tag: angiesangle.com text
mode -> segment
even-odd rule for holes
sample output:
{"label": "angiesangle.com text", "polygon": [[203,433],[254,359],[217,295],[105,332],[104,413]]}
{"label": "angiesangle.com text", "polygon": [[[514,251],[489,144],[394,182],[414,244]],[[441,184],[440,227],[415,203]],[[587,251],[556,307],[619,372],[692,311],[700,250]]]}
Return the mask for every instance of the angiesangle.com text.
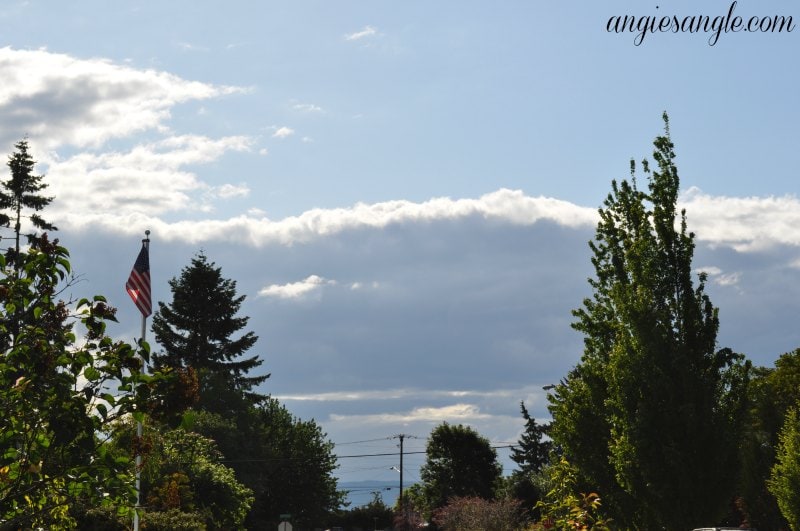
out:
{"label": "angiesangle.com text", "polygon": [[751,32],[770,33],[792,32],[795,27],[792,17],[780,15],[743,17],[735,14],[738,2],[733,0],[726,15],[711,16],[705,15],[677,16],[679,15],[647,16],[623,15],[611,16],[608,20],[606,27],[608,33],[635,33],[633,44],[640,47],[648,33],[709,33],[708,44],[712,46],[716,45],[723,33]]}

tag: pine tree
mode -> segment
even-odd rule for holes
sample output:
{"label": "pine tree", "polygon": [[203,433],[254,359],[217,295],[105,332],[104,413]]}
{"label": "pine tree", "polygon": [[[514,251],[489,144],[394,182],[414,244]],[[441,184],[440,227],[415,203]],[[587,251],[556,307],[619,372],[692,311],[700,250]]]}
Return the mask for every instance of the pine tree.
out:
{"label": "pine tree", "polygon": [[196,373],[199,383],[199,408],[217,412],[224,412],[239,409],[243,397],[246,402],[255,403],[266,398],[252,389],[265,381],[270,375],[250,376],[249,372],[263,364],[258,356],[242,357],[259,339],[250,330],[235,338],[231,337],[246,326],[249,318],[236,316],[246,296],[237,296],[235,281],[223,277],[220,269],[202,253],[192,259],[191,265],[184,268],[179,278],[173,278],[169,282],[173,297],[172,304],[159,303],[159,308],[153,317],[152,330],[163,351],[152,355],[155,370],[191,368]]}
{"label": "pine tree", "polygon": [[538,424],[534,418],[530,416],[524,402],[520,402],[520,409],[525,422],[525,428],[516,446],[511,449],[511,459],[518,465],[509,478],[508,486],[514,498],[521,501],[523,507],[536,517],[540,514],[536,507],[537,503],[542,500],[547,491],[545,476],[542,472],[543,468],[549,463],[552,446],[552,440],[543,440],[550,424]]}
{"label": "pine tree", "polygon": [[11,171],[11,178],[0,183],[0,225],[9,227],[13,224],[15,242],[13,248],[8,249],[8,255],[12,262],[16,265],[16,258],[19,254],[21,245],[20,240],[21,235],[26,236],[29,244],[35,245],[39,236],[34,232],[23,234],[22,222],[24,209],[30,209],[34,211],[27,216],[33,228],[48,231],[56,231],[56,227],[42,218],[38,213],[51,203],[53,198],[38,194],[48,186],[43,180],[44,175],[34,175],[33,170],[36,163],[28,152],[28,140],[22,140],[15,144],[16,151],[9,156],[8,165]]}
{"label": "pine tree", "polygon": [[548,440],[543,440],[548,425],[537,424],[535,418],[531,417],[523,402],[519,402],[522,415],[525,420],[525,429],[520,438],[517,446],[512,448],[511,453],[511,458],[519,467],[519,471],[523,474],[529,474],[539,472],[542,468],[549,460],[549,456],[552,446],[552,442]]}

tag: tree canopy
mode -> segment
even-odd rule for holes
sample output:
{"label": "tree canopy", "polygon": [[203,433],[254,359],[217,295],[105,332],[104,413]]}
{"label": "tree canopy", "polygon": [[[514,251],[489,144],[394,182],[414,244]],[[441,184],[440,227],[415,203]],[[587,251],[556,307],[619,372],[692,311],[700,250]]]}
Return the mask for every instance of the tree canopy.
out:
{"label": "tree canopy", "polygon": [[694,234],[688,231],[685,211],[677,211],[679,180],[668,119],[664,114],[665,133],[655,139],[653,157],[657,166],[652,170],[647,160],[642,161],[642,170],[647,179],[647,190],[638,189],[635,163],[631,161],[631,179],[612,183],[612,190],[599,211],[600,219],[591,247],[595,276],[589,280],[593,293],[575,313],[574,328],[584,334],[584,352],[580,362],[551,394],[552,437],[578,471],[580,482],[605,497],[616,521],[632,527],[680,529],[719,519],[732,495],[737,447],[735,433],[744,395],[747,369],[740,356],[728,349],[716,350],[718,312],[705,292],[705,275],[701,273],[695,286],[692,277]]}
{"label": "tree canopy", "polygon": [[777,451],[777,458],[768,481],[768,488],[775,497],[782,514],[787,521],[792,531],[800,531],[800,418],[796,407],[791,407],[785,417],[785,421],[780,433]]}
{"label": "tree canopy", "polygon": [[[101,296],[77,301],[77,315],[71,315],[68,303],[57,299],[70,271],[67,250],[43,236],[36,247],[16,256],[13,270],[0,255],[0,335],[5,339],[0,354],[0,518],[0,528],[69,528],[75,524],[69,508],[82,504],[114,505],[124,510],[132,506],[131,455],[116,455],[109,450],[108,439],[117,420],[137,410],[132,387],[142,378],[140,355],[148,356],[146,350],[137,351],[130,344],[115,341],[106,334],[106,322],[114,320],[114,311]],[[75,320],[86,333],[81,340],[73,329]]]}
{"label": "tree canopy", "polygon": [[431,433],[426,446],[426,460],[420,471],[420,477],[424,485],[423,491],[428,510],[434,510],[445,506],[451,497],[477,497],[487,499],[492,499],[503,469],[498,462],[496,452],[491,446],[490,442],[469,426],[449,424],[445,422],[435,428]]}

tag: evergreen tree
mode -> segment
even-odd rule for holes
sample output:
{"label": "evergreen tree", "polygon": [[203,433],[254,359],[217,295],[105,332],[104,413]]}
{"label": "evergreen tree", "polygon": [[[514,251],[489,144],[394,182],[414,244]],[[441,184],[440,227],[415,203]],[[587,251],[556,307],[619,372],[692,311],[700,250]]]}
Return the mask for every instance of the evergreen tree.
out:
{"label": "evergreen tree", "polygon": [[543,439],[550,424],[539,425],[531,415],[522,401],[520,407],[522,415],[525,420],[525,429],[520,438],[517,445],[511,449],[511,459],[519,466],[508,479],[507,483],[511,495],[522,503],[522,507],[538,516],[537,502],[541,501],[547,491],[545,487],[546,479],[542,471],[549,461],[552,448],[552,441]]}
{"label": "evergreen tree", "polygon": [[266,397],[252,390],[270,375],[250,376],[249,372],[263,364],[258,356],[242,357],[258,339],[252,331],[245,332],[238,337],[231,337],[246,326],[249,318],[236,316],[246,296],[237,296],[235,281],[223,277],[220,269],[202,253],[192,259],[191,265],[184,268],[179,278],[173,278],[169,282],[173,297],[172,304],[159,303],[159,308],[153,317],[152,329],[164,352],[153,354],[153,363],[156,370],[168,368],[176,369],[189,368],[195,371],[199,385],[199,408],[224,413],[241,408],[240,398],[244,397],[250,402],[258,402]]}
{"label": "evergreen tree", "polygon": [[637,529],[686,529],[721,518],[733,493],[737,444],[735,432],[741,414],[747,370],[740,356],[727,349],[715,351],[719,314],[704,291],[705,275],[701,274],[696,288],[692,282],[693,233],[688,232],[685,212],[677,213],[679,181],[667,117],[664,113],[665,133],[654,141],[657,169],[651,170],[646,159],[641,165],[648,180],[648,191],[637,189],[635,162],[631,161],[631,181],[612,182],[612,190],[600,211],[595,241],[590,244],[596,276],[588,281],[594,292],[574,314],[578,321],[572,326],[585,335],[582,359],[550,396],[554,421],[550,435],[578,471],[579,488],[602,493],[616,523]]}
{"label": "evergreen tree", "polygon": [[13,222],[14,236],[14,246],[8,250],[8,255],[11,262],[15,264],[20,251],[20,239],[22,235],[27,236],[28,244],[35,245],[38,235],[34,232],[23,234],[22,220],[24,216],[23,209],[34,210],[31,214],[27,216],[33,228],[48,231],[56,231],[56,227],[42,218],[38,213],[51,203],[53,198],[38,194],[48,186],[43,180],[44,176],[33,174],[34,167],[36,163],[28,152],[28,140],[22,140],[15,144],[16,151],[9,156],[8,165],[11,171],[10,179],[0,182],[0,225],[10,227]]}
{"label": "evergreen tree", "polygon": [[519,402],[522,415],[525,420],[525,429],[520,438],[517,446],[511,449],[511,458],[519,467],[519,471],[523,474],[529,474],[541,471],[542,467],[547,464],[549,460],[549,456],[552,446],[552,442],[548,440],[543,440],[548,426],[537,424],[535,418],[531,417],[523,402]]}

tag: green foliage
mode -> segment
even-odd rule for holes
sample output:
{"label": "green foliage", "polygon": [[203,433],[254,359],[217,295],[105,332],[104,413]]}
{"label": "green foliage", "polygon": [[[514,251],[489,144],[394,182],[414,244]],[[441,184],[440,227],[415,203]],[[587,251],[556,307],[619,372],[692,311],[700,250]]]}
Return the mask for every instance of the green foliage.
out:
{"label": "green foliage", "polygon": [[423,485],[419,483],[414,483],[403,492],[403,500],[398,499],[394,508],[395,517],[393,521],[394,531],[410,531],[427,527],[424,515],[430,514],[430,510],[427,506]]}
{"label": "green foliage", "polygon": [[223,458],[214,441],[199,434],[182,429],[171,429],[147,417],[144,422],[144,433],[140,440],[136,435],[136,424],[130,421],[118,426],[113,441],[115,453],[127,453],[132,446],[137,447],[143,456],[141,472],[141,498],[146,509],[142,514],[142,521],[156,522],[169,521],[173,514],[184,514],[189,521],[199,517],[205,526],[214,529],[240,529],[253,501],[252,491],[237,480],[232,469],[222,463]]}
{"label": "green foliage", "polygon": [[340,505],[344,494],[338,490],[333,472],[337,466],[332,444],[319,426],[313,421],[304,421],[295,417],[275,399],[268,398],[259,405],[240,410],[235,416],[225,417],[204,411],[190,412],[190,428],[215,440],[239,480],[254,492],[255,501],[245,524],[249,529],[270,529],[279,525],[279,514],[292,514],[292,521],[299,527],[321,526]]}
{"label": "green foliage", "polygon": [[800,349],[790,353],[784,354],[776,361],[775,368],[755,367],[747,390],[748,406],[747,421],[741,433],[741,443],[739,473],[739,492],[741,499],[738,505],[742,514],[739,522],[731,521],[732,524],[741,523],[759,529],[777,529],[786,525],[774,496],[769,492],[765,479],[769,477],[771,469],[775,461],[775,451],[779,441],[779,432],[786,414],[791,404],[800,397],[800,369]]}
{"label": "green foliage", "polygon": [[547,493],[545,499],[536,504],[540,512],[544,528],[560,531],[574,530],[589,531],[606,531],[610,529],[611,520],[602,516],[600,511],[601,505],[600,496],[596,493],[577,493],[577,470],[565,458],[561,458],[558,463],[553,464],[549,469],[551,489]]}
{"label": "green foliage", "polygon": [[[248,318],[236,316],[245,297],[236,295],[236,282],[222,277],[221,269],[201,254],[192,259],[191,265],[184,268],[179,276],[168,281],[174,298],[171,304],[159,303],[159,309],[153,317],[152,328],[163,352],[153,354],[154,369],[193,369],[198,380],[198,401],[195,407],[223,414],[230,414],[238,404],[238,397],[244,395],[254,403],[266,397],[251,390],[269,376],[248,376],[249,372],[263,364],[257,356],[241,358],[259,339],[251,332],[246,332],[237,337],[232,337],[247,325]],[[177,411],[186,406],[183,402],[169,402],[173,395],[183,396],[183,390],[173,391],[166,390],[163,397],[165,411]]]}
{"label": "green foliage", "polygon": [[506,499],[496,500],[488,500],[477,497],[457,497],[450,499],[447,505],[436,510],[433,519],[437,526],[444,531],[513,531],[521,529],[523,525],[522,510],[519,501]]}
{"label": "green foliage", "polygon": [[768,483],[769,490],[775,497],[782,513],[793,531],[800,531],[800,417],[798,417],[798,409],[795,407],[788,410],[783,427],[780,432],[776,459]]}
{"label": "green foliage", "polygon": [[[30,224],[37,229],[49,231],[56,231],[56,227],[43,219],[38,213],[51,203],[53,198],[38,194],[48,186],[43,181],[43,176],[38,176],[33,174],[35,162],[29,153],[27,140],[23,139],[15,145],[16,151],[9,157],[8,164],[11,174],[10,180],[0,181],[0,226],[9,227],[12,223],[15,236],[15,246],[8,252],[9,263],[15,263],[20,251],[20,238],[22,231],[23,210],[28,209],[33,211],[28,217]],[[34,245],[38,237],[35,232],[25,234],[29,243]]]}
{"label": "green foliage", "polygon": [[[140,374],[140,356],[147,356],[146,347],[138,352],[128,344],[114,341],[105,334],[106,322],[114,320],[114,311],[101,296],[78,301],[72,316],[67,303],[57,300],[60,288],[71,273],[67,250],[42,236],[35,247],[17,256],[12,270],[0,259],[0,410],[0,518],[8,528],[68,528],[76,524],[68,508],[79,505],[130,507],[133,499],[130,455],[117,455],[109,450],[108,438],[114,422],[136,410],[133,386],[147,378]],[[85,332],[80,340],[73,329],[76,321]]]}
{"label": "green foliage", "polygon": [[450,498],[472,496],[488,499],[493,499],[495,489],[501,477],[502,468],[497,461],[496,451],[492,448],[488,440],[480,435],[470,427],[459,424],[454,426],[445,422],[435,428],[430,435],[426,448],[426,461],[420,471],[427,508],[434,510],[446,505]]}
{"label": "green foliage", "polygon": [[391,527],[393,518],[393,510],[385,504],[381,496],[380,492],[374,492],[372,500],[367,505],[346,510],[340,510],[330,521],[331,525],[349,529],[359,528],[364,529],[386,529]]}
{"label": "green foliage", "polygon": [[[142,518],[140,528],[144,531],[204,531],[208,528],[204,520],[203,516],[197,513],[189,513],[176,509],[172,509],[167,511],[145,513]],[[229,529],[227,528],[222,528],[212,527],[212,529]]]}
{"label": "green foliage", "polygon": [[584,488],[605,492],[606,507],[627,527],[680,529],[720,518],[734,492],[737,451],[736,432],[741,423],[749,363],[728,349],[716,350],[718,314],[704,290],[705,275],[701,274],[696,288],[691,278],[695,235],[688,232],[685,212],[677,212],[679,181],[666,113],[665,134],[655,139],[653,156],[658,169],[651,169],[647,159],[641,163],[649,184],[646,192],[637,188],[635,163],[631,160],[631,180],[612,184],[612,190],[601,209],[595,239],[590,245],[596,277],[589,280],[593,293],[575,313],[574,328],[584,334],[584,352],[580,364],[573,369],[550,396],[554,423],[550,434],[578,471],[577,481]]}
{"label": "green foliage", "polygon": [[[205,525],[212,529],[240,529],[253,503],[253,492],[237,480],[233,470],[222,463],[222,456],[213,440],[196,433],[180,429],[170,429],[148,421],[145,425],[142,443],[144,457],[141,474],[142,496],[146,508],[143,521],[161,521],[173,512],[200,516]],[[118,447],[127,447],[135,438],[135,426],[131,422],[118,432],[116,442]]]}

